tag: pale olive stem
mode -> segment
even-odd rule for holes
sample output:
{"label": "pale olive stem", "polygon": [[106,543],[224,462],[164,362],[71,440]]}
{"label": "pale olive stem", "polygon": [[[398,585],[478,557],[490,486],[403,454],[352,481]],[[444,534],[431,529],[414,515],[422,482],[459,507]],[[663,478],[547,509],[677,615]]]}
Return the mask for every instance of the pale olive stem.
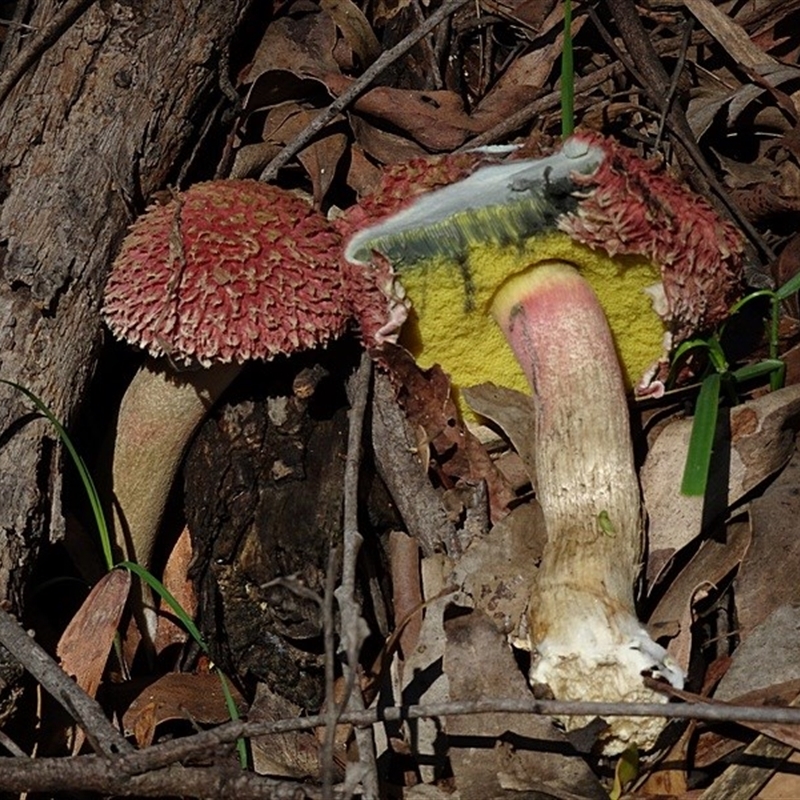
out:
{"label": "pale olive stem", "polygon": [[[177,372],[163,361],[148,360],[135,375],[122,400],[117,418],[112,471],[114,506],[114,531],[117,545],[127,559],[149,569],[170,490],[188,444],[205,415],[241,370],[240,364],[221,364],[205,369]],[[141,597],[134,599],[134,612],[147,623],[142,633],[146,640],[154,635],[155,614],[151,592],[143,588]]]}
{"label": "pale olive stem", "polygon": [[[534,390],[536,491],[547,529],[547,542],[530,599],[530,634],[534,658],[531,675],[533,681],[548,684],[557,699],[654,701],[661,697],[645,687],[640,672],[650,669],[679,684],[683,679],[662,648],[651,640],[635,616],[634,587],[640,568],[643,535],[639,487],[634,462],[627,405],[622,374],[608,323],[593,290],[573,267],[563,262],[540,263],[508,281],[498,292],[492,310]],[[660,721],[622,719],[615,720],[606,751],[620,750],[631,741],[649,747],[664,724]]]}

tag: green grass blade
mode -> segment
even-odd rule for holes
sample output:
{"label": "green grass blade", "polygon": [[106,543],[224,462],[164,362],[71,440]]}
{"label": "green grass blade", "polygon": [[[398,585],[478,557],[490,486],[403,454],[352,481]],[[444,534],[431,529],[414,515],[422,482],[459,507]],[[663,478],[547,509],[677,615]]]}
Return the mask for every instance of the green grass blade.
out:
{"label": "green grass blade", "polygon": [[[119,567],[128,569],[153,589],[169,607],[186,629],[204,653],[211,659],[211,652],[204,638],[194,622],[178,601],[160,581],[146,569],[135,562],[126,561],[119,563]],[[227,710],[232,720],[240,719],[239,711],[231,692],[227,677],[215,664],[214,669],[220,679]],[[237,748],[241,765],[244,770],[248,765],[248,751],[245,739],[238,739]]]}
{"label": "green grass blade", "polygon": [[787,299],[800,290],[800,271],[774,292],[778,300],[782,301]]}
{"label": "green grass blade", "polygon": [[729,316],[732,316],[741,310],[741,309],[752,301],[764,297],[772,299],[776,296],[776,292],[769,289],[764,289],[762,290],[758,290],[748,294],[732,305],[729,311]]}
{"label": "green grass blade", "polygon": [[574,132],[574,70],[573,45],[571,33],[572,15],[571,0],[565,0],[564,15],[564,39],[561,63],[561,106],[562,128],[562,138],[566,138]]}
{"label": "green grass blade", "polygon": [[18,383],[5,379],[0,379],[0,383],[7,385],[19,391],[33,403],[39,412],[45,416],[54,428],[59,438],[69,454],[78,472],[88,498],[100,537],[103,554],[108,570],[114,569],[114,562],[111,545],[111,539],[99,495],[94,482],[84,461],[76,449],[65,429],[43,401],[32,392]]}
{"label": "green grass blade", "polygon": [[137,563],[129,561],[123,561],[118,566],[129,570],[149,586],[158,594],[180,621],[205,654],[210,656],[210,651],[202,635],[193,620],[182,607],[178,601],[160,581],[146,569]]}
{"label": "green grass blade", "polygon": [[689,496],[703,496],[706,490],[718,414],[720,390],[722,377],[719,373],[712,373],[703,380],[696,404],[688,452],[681,488],[683,494]]}
{"label": "green grass blade", "polygon": [[765,359],[756,363],[746,365],[737,369],[732,372],[732,376],[736,382],[743,382],[766,376],[784,367],[784,362],[779,359]]}
{"label": "green grass blade", "polygon": [[[227,710],[231,720],[240,720],[240,715],[239,710],[233,697],[227,677],[216,665],[214,669],[220,680]],[[243,737],[237,740],[237,751],[242,769],[247,769],[249,765],[249,758],[247,742]]]}

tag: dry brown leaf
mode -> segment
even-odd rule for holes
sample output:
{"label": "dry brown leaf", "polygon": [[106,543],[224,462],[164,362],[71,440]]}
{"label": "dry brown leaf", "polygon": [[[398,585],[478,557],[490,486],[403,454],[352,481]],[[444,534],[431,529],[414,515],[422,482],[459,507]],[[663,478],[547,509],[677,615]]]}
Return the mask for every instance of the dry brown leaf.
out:
{"label": "dry brown leaf", "polygon": [[[774,267],[773,273],[776,285],[780,287],[800,271],[800,233],[796,233],[786,244],[780,254]],[[800,319],[800,308],[797,295],[795,295],[784,302],[784,307],[794,319]],[[797,381],[790,381],[787,377],[787,383]]]}
{"label": "dry brown leaf", "polygon": [[518,628],[527,606],[536,573],[536,565],[541,558],[546,540],[543,517],[538,503],[533,501],[519,506],[492,528],[488,535],[475,541],[468,547],[455,566],[452,581],[473,599],[475,608],[490,618],[498,630],[515,638],[520,638]]}
{"label": "dry brown leaf", "polygon": [[338,71],[338,65],[333,53],[337,40],[336,25],[330,14],[324,12],[316,5],[301,0],[291,4],[287,14],[272,21],[267,27],[242,82],[253,82],[265,72],[278,69],[285,70],[301,75],[317,75],[322,73]]}
{"label": "dry brown leaf", "polygon": [[[730,470],[727,495],[708,499],[723,510],[739,501],[742,497],[787,463],[794,450],[794,432],[800,412],[800,386],[792,386],[746,402],[730,410],[731,449]],[[702,530],[704,498],[681,495],[680,488],[692,423],[688,418],[671,421],[662,429],[651,448],[640,474],[645,505],[649,519],[649,538],[651,550],[676,551],[695,538]]]}
{"label": "dry brown leaf", "polygon": [[261,73],[256,76],[248,91],[244,105],[245,111],[249,112],[276,107],[286,103],[303,101],[307,103],[324,104],[332,99],[324,82],[316,78],[299,75],[289,70],[283,69],[272,69]]}
{"label": "dry brown leaf", "polygon": [[[461,800],[481,800],[520,797],[519,792],[534,792],[555,797],[579,797],[585,800],[607,798],[607,794],[588,766],[549,719],[531,715],[512,716],[502,713],[453,716],[445,719],[450,762]],[[446,645],[443,668],[448,679],[450,699],[454,701],[484,700],[488,697],[518,700],[530,699],[531,691],[504,637],[483,613],[474,611],[445,621]]]}
{"label": "dry brown leaf", "polygon": [[55,652],[65,672],[75,678],[79,686],[93,698],[96,693],[123,613],[131,583],[131,574],[125,569],[115,569],[103,576],[94,587],[61,636]]}
{"label": "dry brown leaf", "polygon": [[93,589],[60,637],[56,653],[65,672],[75,678],[79,686],[92,697],[96,695],[126,604],[132,580],[130,571],[122,569],[115,569],[103,576]]}
{"label": "dry brown leaf", "polygon": [[733,522],[726,527],[724,542],[714,538],[705,541],[694,556],[669,586],[648,620],[647,628],[654,640],[664,636],[676,637],[676,641],[670,644],[670,653],[684,670],[688,669],[691,650],[692,605],[736,568],[741,561],[750,541],[750,528],[746,522]]}
{"label": "dry brown leaf", "polygon": [[557,0],[487,0],[484,4],[487,9],[520,24],[525,26],[538,33],[547,31],[547,21],[558,4]]}
{"label": "dry brown leaf", "polygon": [[535,449],[533,420],[535,411],[534,401],[530,395],[490,383],[486,383],[461,389],[462,396],[473,411],[495,423],[507,437],[523,461],[530,480],[535,486]]}
{"label": "dry brown leaf", "polygon": [[[462,100],[457,93],[444,90],[426,92],[385,87],[376,87],[368,91],[355,101],[352,108],[356,112],[384,122],[405,132],[419,144],[433,152],[449,152],[461,145],[470,134],[479,133],[482,129],[465,113]],[[349,88],[353,80],[338,74],[329,74],[324,76],[326,83],[333,94],[339,95]]]}
{"label": "dry brown leaf", "polygon": [[420,576],[420,551],[418,542],[402,531],[392,531],[389,535],[389,555],[391,574],[393,607],[396,624],[405,623],[399,637],[399,648],[403,658],[415,648],[419,638],[423,615],[421,605],[423,600]]}
{"label": "dry brown leaf", "polygon": [[[102,577],[94,587],[61,636],[55,651],[63,670],[75,679],[78,685],[91,697],[95,697],[107,663],[121,619],[131,586],[131,575],[128,570],[114,569]],[[78,753],[85,738],[83,731],[78,728],[72,752]]]}
{"label": "dry brown leaf", "polygon": [[475,486],[484,480],[487,486],[492,521],[496,522],[506,514],[516,497],[477,438],[459,420],[458,410],[452,397],[449,378],[438,366],[422,371],[408,352],[399,347],[384,347],[383,355],[398,386],[397,396],[412,426],[421,426],[436,455],[437,472],[444,487],[451,488],[460,481]]}
{"label": "dry brown leaf", "polygon": [[[192,543],[189,530],[185,527],[172,549],[164,569],[162,582],[190,618],[196,617],[197,599],[193,583],[188,577],[188,572],[192,559]],[[186,641],[188,635],[185,627],[174,618],[172,610],[162,604],[159,613],[155,642],[156,653],[160,654],[169,646],[175,644],[182,646]]]}
{"label": "dry brown leaf", "polygon": [[381,177],[381,170],[366,156],[365,151],[359,143],[355,142],[351,147],[346,182],[349,187],[355,191],[356,195],[360,197],[374,190]]}
{"label": "dry brown leaf", "polygon": [[[560,32],[553,40],[514,60],[487,95],[478,104],[472,116],[473,120],[480,125],[480,132],[489,128],[515,113],[542,93],[542,87],[547,85],[547,80],[561,54],[563,47],[563,32]],[[588,17],[580,16],[573,20],[572,32],[574,38]],[[563,10],[560,3],[553,14],[563,17]]]}
{"label": "dry brown leaf", "polygon": [[334,21],[342,33],[346,42],[351,49],[359,58],[362,68],[370,65],[381,54],[381,46],[365,15],[357,5],[350,0],[320,0],[320,6]]}
{"label": "dry brown leaf", "polygon": [[[126,733],[133,733],[140,747],[149,746],[153,741],[157,726],[165,721],[182,720],[202,724],[217,724],[230,720],[219,675],[212,673],[168,673],[149,685],[131,704],[123,717],[123,726]],[[228,682],[234,700],[241,713],[245,708],[245,702],[237,689]]]}
{"label": "dry brown leaf", "polygon": [[[319,772],[319,743],[314,733],[309,731],[291,731],[251,739],[251,746],[254,770],[259,774],[264,774],[301,779],[317,777]],[[248,720],[256,722],[272,722],[299,717],[303,711],[300,707],[274,693],[263,682],[256,685],[255,697],[248,713]]]}
{"label": "dry brown leaf", "polygon": [[753,43],[745,31],[726,14],[709,0],[683,0],[684,5],[722,46],[722,50],[735,60],[738,65],[757,75],[762,67],[775,65],[775,60]]}
{"label": "dry brown leaf", "polygon": [[[378,162],[385,165],[404,163],[418,157],[427,155],[427,151],[422,148],[419,144],[395,133],[387,131],[373,125],[363,118],[356,114],[350,114],[349,119],[356,141],[362,147],[364,152],[368,154]],[[370,185],[354,186],[360,197],[373,192],[378,184],[381,176],[380,172]]]}
{"label": "dry brown leaf", "polygon": [[797,565],[800,561],[800,497],[797,490],[800,485],[800,455],[795,451],[793,458],[784,470],[762,495],[751,502],[750,513],[752,528],[752,540],[735,581],[735,595],[741,636],[745,637],[778,607],[788,603],[800,602],[800,584],[797,579]]}
{"label": "dry brown leaf", "polygon": [[[348,137],[341,129],[341,117],[330,124],[308,145],[299,152],[298,158],[308,174],[313,186],[315,207],[320,206],[332,182],[339,162],[347,147]],[[268,113],[263,130],[263,139],[267,144],[280,148],[291,141],[306,128],[318,113],[307,109],[300,103],[289,102],[274,108]],[[239,170],[243,167],[237,157],[235,169]]]}

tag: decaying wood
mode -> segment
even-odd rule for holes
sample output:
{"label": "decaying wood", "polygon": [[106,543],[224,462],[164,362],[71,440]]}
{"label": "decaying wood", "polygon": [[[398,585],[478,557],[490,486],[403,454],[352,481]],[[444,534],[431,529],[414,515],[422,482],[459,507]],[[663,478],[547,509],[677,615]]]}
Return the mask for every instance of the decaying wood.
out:
{"label": "decaying wood", "polygon": [[[1,377],[21,383],[41,397],[62,421],[71,422],[92,374],[101,331],[98,311],[105,274],[128,223],[155,191],[165,187],[190,149],[207,114],[220,97],[218,68],[249,0],[156,0],[143,8],[137,4],[94,4],[19,79],[3,103],[0,118],[0,327]],[[17,606],[38,545],[48,535],[56,537],[62,532],[59,467],[50,429],[44,422],[32,422],[24,399],[6,387],[2,390],[0,470],[0,595]],[[40,2],[30,23],[38,29],[53,18],[60,3]]]}

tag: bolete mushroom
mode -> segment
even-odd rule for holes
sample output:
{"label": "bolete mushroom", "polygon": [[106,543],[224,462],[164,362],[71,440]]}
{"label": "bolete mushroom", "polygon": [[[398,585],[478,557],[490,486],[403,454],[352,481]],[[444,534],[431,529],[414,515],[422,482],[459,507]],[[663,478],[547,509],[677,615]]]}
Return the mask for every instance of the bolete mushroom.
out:
{"label": "bolete mushroom", "polygon": [[[643,538],[640,492],[634,463],[624,382],[609,326],[594,291],[573,265],[560,261],[540,262],[509,279],[497,292],[491,311],[517,358],[534,393],[536,493],[544,518],[547,542],[529,602],[529,633],[533,656],[530,677],[534,683],[546,684],[557,699],[644,702],[661,702],[665,698],[644,686],[641,675],[647,671],[664,677],[673,685],[682,686],[683,674],[637,620],[633,590],[639,573]],[[601,737],[606,753],[618,752],[633,743],[645,748],[651,747],[663,727],[662,719],[616,717]],[[580,727],[586,720],[566,719],[567,728]]]}
{"label": "bolete mushroom", "polygon": [[[533,654],[531,680],[548,684],[558,699],[665,700],[645,686],[640,673],[647,670],[681,686],[682,672],[636,620],[633,589],[641,566],[643,531],[639,489],[633,458],[625,389],[637,383],[640,391],[650,390],[665,352],[693,332],[709,328],[723,318],[740,289],[742,243],[735,229],[717,216],[708,204],[620,145],[590,133],[567,139],[561,150],[543,159],[511,161],[479,169],[454,185],[433,192],[351,237],[345,256],[370,274],[385,275],[387,259],[411,300],[413,327],[401,335],[424,366],[438,361],[460,386],[487,380],[515,388],[532,387],[535,394],[536,490],[545,518],[548,543],[531,591],[530,632]],[[632,742],[650,748],[664,720],[613,720],[602,741],[606,752],[617,752]],[[489,313],[499,322],[496,328],[486,323]]]}
{"label": "bolete mushroom", "polygon": [[[450,374],[456,387],[491,381],[524,391],[528,384],[498,330],[486,329],[485,321],[496,287],[525,264],[551,259],[575,262],[598,296],[611,325],[626,384],[643,394],[659,392],[665,372],[666,354],[689,335],[714,328],[740,294],[743,244],[737,231],[715,213],[708,203],[667,176],[655,161],[645,161],[616,142],[592,133],[580,133],[568,139],[560,150],[543,159],[513,160],[480,168],[458,182],[406,202],[363,201],[368,208],[386,206],[387,216],[367,226],[362,224],[346,245],[346,260],[380,276],[380,288],[391,298],[410,296],[414,308],[401,338],[424,368],[438,362]],[[412,170],[390,170],[376,196],[402,198],[402,183],[427,182],[426,174],[419,165]],[[388,280],[384,259],[389,261],[403,288]]]}
{"label": "bolete mushroom", "polygon": [[[118,413],[113,458],[114,525],[117,544],[128,558],[148,568],[169,491],[187,445],[197,425],[249,359],[269,359],[322,344],[344,331],[350,317],[341,295],[340,238],[325,219],[300,198],[280,188],[249,180],[224,180],[199,183],[164,204],[152,206],[131,226],[106,285],[103,316],[113,336],[144,349],[150,357],[136,374],[124,396]],[[145,591],[145,638],[153,634],[152,602]]]}

